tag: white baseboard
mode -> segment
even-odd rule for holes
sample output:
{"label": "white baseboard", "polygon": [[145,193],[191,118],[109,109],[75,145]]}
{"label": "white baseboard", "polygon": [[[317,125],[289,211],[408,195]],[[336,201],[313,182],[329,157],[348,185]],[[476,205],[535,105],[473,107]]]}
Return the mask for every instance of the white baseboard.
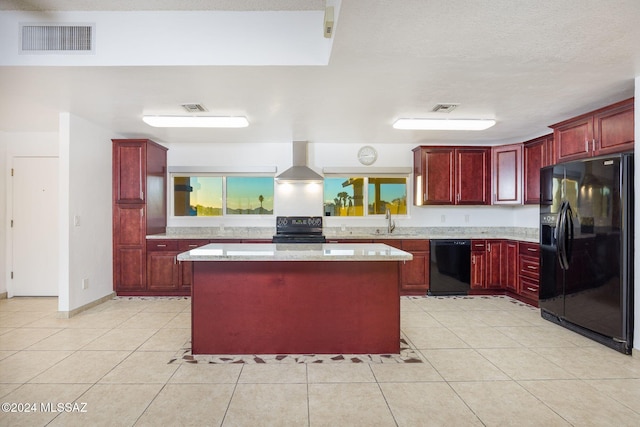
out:
{"label": "white baseboard", "polygon": [[74,309],[69,311],[58,311],[57,316],[59,318],[70,318],[80,313],[89,309],[105,302],[112,299],[117,295],[113,292],[105,296],[96,300]]}

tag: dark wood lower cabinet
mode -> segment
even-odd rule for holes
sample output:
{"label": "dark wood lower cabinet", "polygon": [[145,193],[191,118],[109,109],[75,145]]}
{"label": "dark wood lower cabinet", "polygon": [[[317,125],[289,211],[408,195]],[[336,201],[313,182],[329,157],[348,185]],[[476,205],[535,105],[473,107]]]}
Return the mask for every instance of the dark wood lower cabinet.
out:
{"label": "dark wood lower cabinet", "polygon": [[518,283],[517,290],[515,294],[518,298],[534,306],[538,306],[539,292],[539,276],[540,268],[539,247],[538,243],[518,242]]}
{"label": "dark wood lower cabinet", "polygon": [[539,274],[539,247],[538,243],[520,242],[509,240],[472,240],[471,263],[471,294],[486,294],[505,293],[529,304],[537,306],[538,302]]}
{"label": "dark wood lower cabinet", "polygon": [[[399,279],[401,295],[425,295],[429,289],[430,267],[430,241],[426,239],[404,239],[400,240],[386,239],[373,240],[373,243],[382,243],[413,254],[413,260],[409,261],[404,261],[400,263]],[[342,241],[346,243],[350,242],[355,243],[356,241]]]}
{"label": "dark wood lower cabinet", "polygon": [[514,292],[518,292],[518,242],[512,241],[503,241],[504,267],[503,269],[505,273],[504,282],[505,288],[509,291]]}
{"label": "dark wood lower cabinet", "polygon": [[167,293],[171,294],[180,292],[180,267],[177,261],[177,256],[179,252],[177,240],[151,240],[147,242],[147,291],[157,293]]}
{"label": "dark wood lower cabinet", "polygon": [[506,263],[503,259],[503,249],[504,241],[498,240],[486,240],[487,255],[486,262],[486,289],[503,289],[504,287],[506,275],[505,271]]}

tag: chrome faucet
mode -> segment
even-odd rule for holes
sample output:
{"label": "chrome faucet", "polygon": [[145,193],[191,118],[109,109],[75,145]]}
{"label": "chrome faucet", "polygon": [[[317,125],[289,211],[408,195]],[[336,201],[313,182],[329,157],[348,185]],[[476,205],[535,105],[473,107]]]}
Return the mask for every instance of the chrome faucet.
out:
{"label": "chrome faucet", "polygon": [[391,213],[389,208],[387,208],[385,214],[385,218],[387,221],[387,233],[390,234],[392,233],[395,228],[395,221],[392,221],[391,217]]}

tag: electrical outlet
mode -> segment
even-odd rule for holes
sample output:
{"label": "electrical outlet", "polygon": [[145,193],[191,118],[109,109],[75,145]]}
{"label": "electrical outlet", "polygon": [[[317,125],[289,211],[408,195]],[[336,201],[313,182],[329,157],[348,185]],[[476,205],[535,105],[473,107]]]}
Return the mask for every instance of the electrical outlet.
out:
{"label": "electrical outlet", "polygon": [[469,223],[470,219],[470,215],[469,214],[465,214],[464,219],[465,223]]}
{"label": "electrical outlet", "polygon": [[83,280],[82,278],[82,289],[84,290],[88,289],[89,285],[89,280],[88,278],[84,278]]}
{"label": "electrical outlet", "polygon": [[441,215],[441,223],[445,223],[446,221],[446,217],[445,215]]}
{"label": "electrical outlet", "polygon": [[74,225],[75,226],[77,227],[80,226],[80,216],[78,215],[74,215],[73,219]]}

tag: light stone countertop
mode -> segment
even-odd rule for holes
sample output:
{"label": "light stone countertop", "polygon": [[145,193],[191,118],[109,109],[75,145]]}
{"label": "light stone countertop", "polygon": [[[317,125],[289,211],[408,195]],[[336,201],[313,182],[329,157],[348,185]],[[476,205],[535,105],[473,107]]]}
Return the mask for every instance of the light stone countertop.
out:
{"label": "light stone countertop", "polygon": [[178,255],[178,261],[406,261],[414,259],[411,254],[384,244],[362,243],[288,244],[259,243],[255,244],[247,243],[232,243],[230,244],[209,244]]}
{"label": "light stone countertop", "polygon": [[[347,227],[344,231],[339,227],[325,227],[322,231],[329,243],[333,240],[365,239],[374,240],[433,239],[503,239],[535,243],[539,243],[539,232],[537,228],[514,227],[398,227],[393,233],[389,234],[383,229],[372,227]],[[270,240],[275,233],[275,228],[267,227],[167,227],[167,233],[147,236],[147,239],[261,239]]]}

